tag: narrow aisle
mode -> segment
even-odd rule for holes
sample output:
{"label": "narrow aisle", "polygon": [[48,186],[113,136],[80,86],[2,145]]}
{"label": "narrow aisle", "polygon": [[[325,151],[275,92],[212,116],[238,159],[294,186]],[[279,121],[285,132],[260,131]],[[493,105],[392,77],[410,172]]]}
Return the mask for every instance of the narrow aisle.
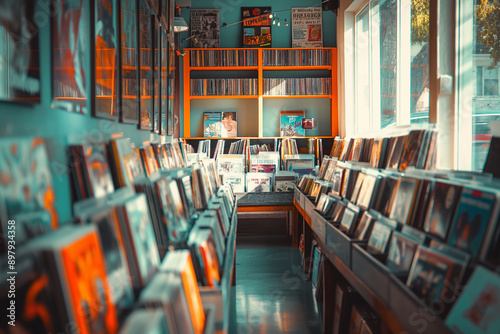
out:
{"label": "narrow aisle", "polygon": [[317,334],[322,333],[320,319],[313,294],[311,281],[305,281],[305,276],[300,265],[300,254],[298,250],[290,248],[291,242],[287,237],[272,236],[270,237],[239,237],[237,241],[236,264],[236,286],[232,293],[234,306],[231,311],[229,333],[233,334],[272,333],[292,333],[297,334],[308,333]]}

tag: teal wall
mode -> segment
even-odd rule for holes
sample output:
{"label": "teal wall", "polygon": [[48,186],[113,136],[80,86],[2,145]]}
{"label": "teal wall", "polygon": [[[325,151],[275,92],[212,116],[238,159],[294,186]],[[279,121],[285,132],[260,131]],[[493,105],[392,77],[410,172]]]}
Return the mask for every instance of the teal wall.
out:
{"label": "teal wall", "polygon": [[[271,6],[273,11],[288,10],[295,7],[309,7],[322,4],[320,0],[285,0],[263,1],[239,0],[217,0],[211,1],[191,0],[191,8],[219,8],[220,26],[224,23],[230,24],[241,20],[241,7],[262,6]],[[307,99],[303,102],[298,99],[277,99],[279,100],[264,104],[264,121],[265,127],[264,136],[272,134],[277,118],[275,110],[297,109],[299,105],[306,107],[306,117],[314,117],[326,114],[330,117],[329,112],[329,103],[325,103],[325,99]],[[291,29],[290,12],[286,11],[277,15],[282,23],[280,27],[272,26],[272,47],[279,48],[291,48]],[[216,106],[214,102],[207,100],[200,100],[195,102],[196,108],[191,110],[191,136],[201,136],[202,122],[201,116],[203,111],[213,111],[217,109],[224,110],[228,108],[224,100],[220,100],[220,105]],[[242,33],[242,27],[240,23],[226,28],[221,28],[220,37],[220,48],[236,48],[241,47]],[[323,47],[336,47],[336,14],[330,11],[322,11],[323,21]],[[330,133],[330,128],[323,125],[319,130],[308,132],[308,135],[324,135]],[[181,15],[190,25],[190,8],[181,8]],[[181,136],[183,136],[183,119],[182,115],[183,105],[183,94],[181,90],[180,111]],[[238,124],[238,134],[255,133],[253,129],[242,128],[243,124]],[[241,103],[240,113],[248,114],[249,102]],[[180,33],[181,39],[189,38],[189,31]],[[184,41],[183,46],[186,48],[190,47],[190,41]],[[283,25],[285,17],[289,24],[287,28]],[[296,77],[307,76],[307,74],[296,73]],[[203,102],[207,103],[205,110]],[[181,71],[181,80],[183,80]],[[323,121],[322,117],[319,122]]]}
{"label": "teal wall", "polygon": [[[138,147],[146,140],[159,140],[158,136],[148,131],[137,130],[137,126],[122,124],[117,121],[112,121],[94,118],[89,115],[74,114],[67,111],[54,109],[51,106],[51,70],[50,27],[48,14],[41,10],[40,15],[47,19],[47,24],[43,24],[39,29],[40,45],[41,104],[27,105],[18,103],[0,102],[0,137],[41,137],[46,140],[57,202],[56,203],[60,222],[68,221],[72,215],[71,205],[70,179],[66,154],[66,148],[69,143],[83,142],[86,138],[91,141],[104,141],[114,133],[123,133],[124,137],[129,137]],[[87,74],[87,95],[90,96],[90,78]],[[88,53],[94,49],[89,47]],[[86,65],[90,68],[90,62]]]}

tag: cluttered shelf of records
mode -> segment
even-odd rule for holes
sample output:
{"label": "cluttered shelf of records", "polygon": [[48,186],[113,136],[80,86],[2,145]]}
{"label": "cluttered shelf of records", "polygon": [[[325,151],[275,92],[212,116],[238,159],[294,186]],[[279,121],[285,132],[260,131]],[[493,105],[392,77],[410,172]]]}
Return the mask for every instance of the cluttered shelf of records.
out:
{"label": "cluttered shelf of records", "polygon": [[193,67],[258,67],[258,53],[256,49],[218,49],[214,50],[200,49],[189,49],[190,66]]}
{"label": "cluttered shelf of records", "polygon": [[[500,182],[489,174],[470,172],[417,169],[433,167],[435,158],[435,130],[411,130],[408,134],[389,138],[356,139],[343,142],[338,140],[331,152],[336,158],[325,158],[317,176],[307,175],[302,178],[298,187],[304,195],[304,210],[314,223],[310,226],[322,226],[316,236],[326,238],[326,247],[338,259],[382,301],[405,329],[411,331],[411,324],[413,312],[420,309],[442,320],[434,322],[431,327],[435,330],[463,333],[491,333],[500,331],[500,322],[477,315],[478,309],[485,306],[487,314],[499,306],[500,277],[496,273],[500,268]],[[473,293],[476,281],[488,281],[490,285]],[[490,295],[496,302],[487,305],[483,304]],[[461,295],[462,290],[469,293],[465,296]]]}
{"label": "cluttered shelf of records", "polygon": [[331,78],[264,78],[263,81],[264,97],[279,96],[313,96],[317,95],[322,96],[331,96],[332,92],[332,85]]}
{"label": "cluttered shelf of records", "polygon": [[190,79],[191,83],[191,90],[190,92],[191,96],[243,96],[248,97],[257,96],[258,92],[257,83],[257,79],[249,78],[245,78],[243,79]]}
{"label": "cluttered shelf of records", "polygon": [[331,66],[331,49],[295,49],[297,50],[289,49],[263,49],[263,65],[266,66]]}
{"label": "cluttered shelf of records", "polygon": [[187,158],[190,163],[205,158],[213,158],[216,162],[217,175],[221,184],[231,185],[236,193],[253,192],[292,192],[300,175],[314,173],[317,163],[321,163],[321,158],[323,150],[321,138],[311,138],[307,139],[308,146],[301,150],[309,153],[300,153],[294,138],[274,138],[268,140],[269,144],[261,143],[252,145],[252,138],[239,140],[229,139],[229,149],[225,140],[218,140],[214,150],[211,149],[212,143],[210,139],[197,141],[197,153],[188,153]]}
{"label": "cluttered shelf of records", "polygon": [[[235,197],[231,187],[218,185],[214,160],[204,160],[187,168],[187,145],[181,142],[144,144],[136,149],[126,137],[114,136],[105,142],[94,142],[72,139],[67,151],[72,195],[72,219],[60,223],[50,165],[44,140],[39,138],[8,138],[0,140],[0,170],[2,186],[0,190],[0,225],[2,230],[0,267],[6,272],[17,272],[15,310],[9,314],[17,327],[28,333],[44,333],[65,332],[69,323],[76,330],[87,333],[124,332],[144,312],[158,313],[156,323],[166,325],[172,333],[206,333],[205,322],[211,320],[220,329],[223,324],[210,309],[209,303],[200,303],[198,286],[221,292],[221,288],[228,290],[233,269],[236,220]],[[0,284],[1,304],[6,309],[12,305],[8,280]],[[168,258],[179,252],[187,252],[190,256],[184,257],[185,267],[173,266]],[[181,285],[161,280],[166,274],[180,276]],[[158,289],[157,284],[169,285],[169,293]],[[10,334],[10,328],[4,321],[0,330]],[[142,295],[155,296],[155,305]],[[221,307],[227,313],[229,305],[227,299]],[[175,310],[168,309],[175,302]]]}

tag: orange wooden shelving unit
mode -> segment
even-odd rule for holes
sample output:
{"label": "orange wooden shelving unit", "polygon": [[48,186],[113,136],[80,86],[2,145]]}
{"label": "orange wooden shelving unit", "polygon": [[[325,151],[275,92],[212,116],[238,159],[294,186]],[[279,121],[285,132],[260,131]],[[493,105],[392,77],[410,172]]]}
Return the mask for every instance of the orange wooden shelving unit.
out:
{"label": "orange wooden shelving unit", "polygon": [[[267,138],[263,136],[264,108],[264,99],[289,98],[293,99],[310,98],[326,98],[330,100],[331,126],[330,124],[331,133],[326,135],[318,136],[314,136],[324,138],[333,137],[338,134],[338,98],[337,75],[337,48],[268,48],[216,48],[212,49],[186,49],[186,54],[183,59],[184,93],[184,138],[193,139],[203,137],[191,134],[191,100],[214,99],[256,99],[258,103],[258,136],[253,138]],[[314,71],[317,70],[330,71],[331,87],[331,95],[264,95],[263,83],[265,71]],[[257,95],[191,95],[191,73],[199,71],[210,71],[214,72],[219,71],[257,71]],[[294,65],[288,66],[263,66],[263,52],[266,50],[286,50],[299,52],[305,50],[319,50],[330,50],[330,65],[310,66],[298,66]],[[243,51],[255,52],[257,63],[247,66],[241,66],[240,64],[233,66],[203,66],[191,66],[191,54],[196,51],[204,51],[203,56],[197,59],[203,59],[204,56],[210,52],[245,52]],[[224,79],[223,74],[219,78]]]}

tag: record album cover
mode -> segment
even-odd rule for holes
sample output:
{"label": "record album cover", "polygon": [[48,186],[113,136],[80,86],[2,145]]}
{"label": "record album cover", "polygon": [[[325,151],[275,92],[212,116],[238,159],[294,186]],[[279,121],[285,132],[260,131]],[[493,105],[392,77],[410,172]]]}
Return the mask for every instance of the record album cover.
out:
{"label": "record album cover", "polygon": [[55,205],[56,200],[46,148],[43,140],[39,138],[5,138],[0,140],[0,216],[1,228],[6,239],[9,234],[7,225],[9,220],[16,219],[15,243],[19,245],[36,235],[41,234],[58,227],[58,215]]}
{"label": "record album cover", "polygon": [[302,127],[302,120],[305,116],[305,110],[280,110],[280,137],[301,137],[305,136],[305,131]]}

